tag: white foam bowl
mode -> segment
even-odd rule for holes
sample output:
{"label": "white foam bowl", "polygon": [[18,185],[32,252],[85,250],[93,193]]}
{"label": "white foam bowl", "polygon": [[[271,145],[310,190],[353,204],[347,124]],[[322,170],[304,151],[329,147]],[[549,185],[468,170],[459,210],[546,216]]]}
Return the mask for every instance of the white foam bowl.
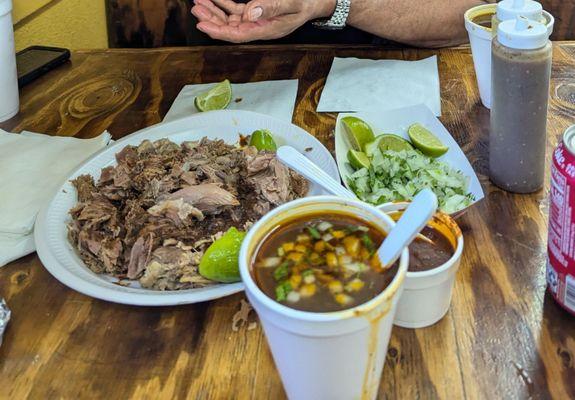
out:
{"label": "white foam bowl", "polygon": [[[443,213],[437,213],[430,223],[434,227],[440,229],[454,246],[455,251],[452,257],[444,264],[431,270],[416,272],[407,272],[404,291],[400,299],[394,322],[394,325],[407,328],[421,328],[433,325],[444,317],[449,310],[456,273],[459,267],[464,245],[462,233],[455,221],[449,216]],[[379,209],[391,215],[402,212],[410,203],[389,203],[378,207]]]}
{"label": "white foam bowl", "polygon": [[396,309],[403,287],[409,259],[407,248],[402,251],[398,272],[388,287],[380,294],[368,302],[348,310],[325,313],[304,312],[287,307],[268,297],[257,285],[252,274],[251,262],[260,244],[270,232],[286,221],[309,214],[328,214],[332,212],[346,213],[374,224],[386,232],[394,226],[393,220],[385,213],[372,206],[357,200],[350,200],[332,196],[318,196],[296,200],[274,209],[259,221],[248,233],[242,245],[239,262],[242,279],[245,285],[247,297],[258,314],[287,394],[290,399],[305,400],[376,399]]}

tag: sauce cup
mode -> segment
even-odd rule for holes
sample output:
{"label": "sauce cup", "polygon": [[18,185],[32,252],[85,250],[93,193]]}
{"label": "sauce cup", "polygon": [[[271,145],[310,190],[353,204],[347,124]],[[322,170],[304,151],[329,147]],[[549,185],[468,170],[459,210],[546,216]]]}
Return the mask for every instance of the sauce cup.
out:
{"label": "sauce cup", "polygon": [[353,308],[335,312],[320,313],[299,311],[280,304],[266,295],[258,286],[252,272],[252,262],[258,247],[270,232],[294,218],[301,218],[307,214],[313,215],[335,213],[345,213],[368,222],[387,233],[395,225],[390,216],[374,207],[359,201],[331,196],[318,196],[299,199],[274,209],[251,228],[242,244],[239,260],[240,272],[246,288],[247,297],[258,314],[287,395],[291,399],[303,400],[372,399],[376,398],[391,332],[394,316],[408,267],[408,252],[405,248],[401,254],[398,271],[389,286],[372,300]]}
{"label": "sauce cup", "polygon": [[[395,317],[394,325],[407,328],[421,328],[433,325],[444,317],[449,309],[457,270],[458,270],[464,246],[464,240],[460,229],[453,219],[446,214],[438,212],[428,224],[445,236],[454,248],[454,253],[448,261],[440,266],[426,271],[412,272],[408,271],[406,275],[405,288],[401,297]],[[387,213],[394,219],[398,219],[409,203],[387,203],[378,208]]]}

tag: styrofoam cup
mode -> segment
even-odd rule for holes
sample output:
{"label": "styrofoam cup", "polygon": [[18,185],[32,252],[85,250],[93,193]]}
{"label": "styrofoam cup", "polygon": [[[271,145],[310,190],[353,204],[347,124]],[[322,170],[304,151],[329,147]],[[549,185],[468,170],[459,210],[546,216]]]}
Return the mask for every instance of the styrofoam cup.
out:
{"label": "styrofoam cup", "polygon": [[466,28],[468,32],[476,76],[480,94],[481,101],[486,108],[490,109],[491,105],[491,46],[493,34],[491,29],[480,25],[473,22],[474,19],[481,15],[490,14],[495,14],[497,9],[497,4],[490,4],[473,7],[464,14]]}
{"label": "styrofoam cup", "polygon": [[19,98],[17,74],[13,28],[11,11],[12,11],[12,0],[0,0],[0,91],[1,95],[0,106],[0,122],[6,121],[18,113],[19,109]]}
{"label": "styrofoam cup", "polygon": [[[408,328],[423,328],[434,324],[445,316],[450,306],[456,274],[459,267],[464,245],[463,237],[460,229],[453,219],[446,214],[438,212],[428,224],[438,230],[448,239],[455,249],[453,256],[444,264],[431,270],[415,272],[407,271],[404,290],[400,299],[394,322],[395,325]],[[407,207],[409,203],[390,203],[379,207],[382,210],[391,215],[396,214],[396,218]]]}
{"label": "styrofoam cup", "polygon": [[408,263],[408,249],[402,252],[398,271],[391,283],[382,293],[368,302],[354,308],[337,312],[319,313],[299,311],[280,304],[269,297],[258,287],[252,274],[251,263],[258,247],[268,234],[283,223],[310,214],[346,213],[369,222],[387,231],[395,224],[387,214],[363,202],[331,196],[319,196],[299,199],[274,209],[251,228],[242,244],[239,261],[241,276],[246,288],[247,297],[258,314],[288,397],[295,400],[323,400],[374,399],[377,394],[396,308],[402,290]]}
{"label": "styrofoam cup", "polygon": [[[481,15],[494,15],[497,11],[497,4],[486,4],[477,6],[470,9],[464,14],[465,24],[468,33],[476,75],[477,82],[482,103],[486,108],[491,109],[491,48],[492,40],[497,34],[490,28],[482,26],[473,22],[474,19]],[[543,10],[543,16],[546,22],[549,34],[553,32],[555,19],[548,11]]]}

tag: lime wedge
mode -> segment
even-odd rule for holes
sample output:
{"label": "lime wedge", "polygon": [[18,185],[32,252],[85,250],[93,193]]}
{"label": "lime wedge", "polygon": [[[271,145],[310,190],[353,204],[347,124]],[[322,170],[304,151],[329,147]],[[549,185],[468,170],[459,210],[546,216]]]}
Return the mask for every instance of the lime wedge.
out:
{"label": "lime wedge", "polygon": [[354,150],[359,151],[363,151],[366,144],[374,140],[375,138],[374,134],[371,128],[367,123],[360,119],[356,117],[352,116],[344,117],[341,121],[344,127],[351,145]]}
{"label": "lime wedge", "polygon": [[404,150],[413,150],[413,147],[408,141],[397,135],[391,134],[385,134],[378,137],[378,147],[382,152],[390,150],[398,152]]}
{"label": "lime wedge", "polygon": [[240,281],[241,279],[239,271],[238,259],[241,245],[246,233],[239,231],[233,226],[220,238],[215,241],[205,252],[200,262],[199,269],[199,273],[205,278],[219,282],[229,283]]}
{"label": "lime wedge", "polygon": [[202,112],[208,111],[225,109],[230,103],[232,96],[232,90],[230,82],[227,79],[217,84],[209,90],[199,95],[195,98],[194,103],[197,109]]}
{"label": "lime wedge", "polygon": [[254,146],[259,150],[277,151],[277,146],[274,140],[273,135],[270,130],[265,129],[261,129],[263,130],[258,130],[252,133],[249,143],[250,146]]}
{"label": "lime wedge", "polygon": [[415,147],[421,151],[425,155],[436,158],[445,154],[450,149],[442,143],[433,133],[419,123],[417,123],[410,126],[408,130],[408,134]]}
{"label": "lime wedge", "polygon": [[350,149],[347,155],[348,160],[352,167],[357,170],[360,169],[365,168],[369,168],[370,164],[370,160],[369,159],[365,153],[356,151],[352,149]]}

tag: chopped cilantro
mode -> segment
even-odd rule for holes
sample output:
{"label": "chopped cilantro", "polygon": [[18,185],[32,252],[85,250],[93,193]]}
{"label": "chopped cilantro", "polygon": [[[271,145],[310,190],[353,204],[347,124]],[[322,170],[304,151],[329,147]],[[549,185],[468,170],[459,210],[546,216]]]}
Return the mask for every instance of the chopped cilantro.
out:
{"label": "chopped cilantro", "polygon": [[367,249],[367,250],[371,252],[373,251],[375,246],[372,240],[368,235],[364,234],[365,235],[362,235],[361,239],[364,245]]}
{"label": "chopped cilantro", "polygon": [[319,231],[314,227],[308,226],[307,229],[310,234],[312,237],[312,238],[317,240],[321,239],[321,235]]}
{"label": "chopped cilantro", "polygon": [[308,269],[304,271],[303,271],[301,275],[303,276],[301,277],[305,277],[308,276],[313,275],[313,271],[312,269]]}
{"label": "chopped cilantro", "polygon": [[289,266],[289,262],[285,261],[287,262],[282,263],[280,266],[275,269],[273,274],[276,281],[280,281],[288,277],[289,272],[288,268]]}
{"label": "chopped cilantro", "polygon": [[284,281],[278,285],[275,290],[276,292],[276,300],[279,302],[284,301],[287,299],[287,295],[291,292],[292,288],[290,283],[288,282],[290,281]]}

